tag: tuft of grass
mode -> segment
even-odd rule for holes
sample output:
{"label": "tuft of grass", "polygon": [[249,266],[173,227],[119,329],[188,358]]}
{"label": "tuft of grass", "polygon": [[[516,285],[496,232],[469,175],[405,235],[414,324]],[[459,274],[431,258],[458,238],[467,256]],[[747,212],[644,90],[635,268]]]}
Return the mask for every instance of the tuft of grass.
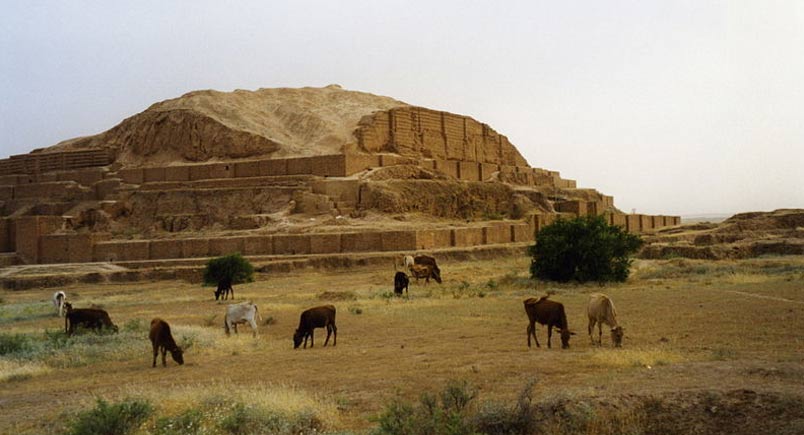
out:
{"label": "tuft of grass", "polygon": [[204,433],[204,415],[202,411],[198,409],[189,409],[177,415],[160,417],[156,420],[154,430],[155,435],[195,435],[200,433]]}
{"label": "tuft of grass", "polygon": [[31,340],[29,337],[23,334],[14,334],[0,333],[0,355],[7,355],[23,353],[28,351],[32,348]]}
{"label": "tuft of grass", "polygon": [[684,357],[676,352],[660,349],[602,349],[591,354],[591,360],[594,364],[602,366],[619,368],[632,367],[642,367],[651,368],[655,366],[660,366],[667,365],[684,361]]}
{"label": "tuft of grass", "polygon": [[79,413],[70,425],[69,435],[94,435],[98,434],[123,435],[134,433],[150,417],[154,410],[150,402],[138,399],[127,399],[115,404],[111,404],[99,398],[94,409]]}
{"label": "tuft of grass", "polygon": [[37,376],[43,375],[52,372],[51,368],[41,363],[37,362],[18,361],[12,360],[0,359],[0,382],[10,382],[28,379]]}

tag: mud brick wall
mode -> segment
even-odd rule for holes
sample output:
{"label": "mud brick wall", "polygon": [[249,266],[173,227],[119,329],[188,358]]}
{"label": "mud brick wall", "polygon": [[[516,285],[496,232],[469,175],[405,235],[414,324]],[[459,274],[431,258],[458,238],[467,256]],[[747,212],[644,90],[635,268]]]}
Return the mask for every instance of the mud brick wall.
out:
{"label": "mud brick wall", "polygon": [[14,247],[11,242],[11,229],[10,231],[11,224],[10,220],[6,218],[0,218],[0,252],[14,252]]}
{"label": "mud brick wall", "polygon": [[209,239],[209,256],[219,256],[228,255],[236,253],[243,253],[244,249],[244,237],[232,237],[228,238],[219,238]]}
{"label": "mud brick wall", "polygon": [[454,246],[452,244],[452,235],[451,230],[445,229],[447,230],[419,230],[415,232],[416,236],[416,249],[436,249]]}
{"label": "mud brick wall", "polygon": [[382,234],[378,232],[367,232],[365,233],[345,233],[341,235],[341,248],[342,252],[369,252],[378,250],[378,248],[382,246]]}
{"label": "mud brick wall", "polygon": [[149,259],[162,259],[183,258],[182,246],[182,242],[175,240],[151,240],[149,246]]}
{"label": "mud brick wall", "polygon": [[105,171],[101,168],[91,168],[93,169],[88,169],[72,171],[65,171],[52,174],[57,176],[57,180],[52,181],[73,181],[85,186],[89,186],[103,179]]}
{"label": "mud brick wall", "polygon": [[51,234],[41,236],[39,240],[39,245],[40,254],[39,263],[45,264],[56,263],[89,262],[93,261],[93,242],[91,234]]}
{"label": "mud brick wall", "polygon": [[15,187],[13,186],[8,185],[4,186],[0,186],[0,201],[6,201],[14,199],[14,191]]}
{"label": "mud brick wall", "polygon": [[435,160],[435,170],[439,171],[457,179],[459,176],[459,164],[460,162],[452,160]]}
{"label": "mud brick wall", "polygon": [[190,166],[183,165],[181,166],[171,166],[165,167],[165,181],[190,181]]}
{"label": "mud brick wall", "polygon": [[345,175],[350,175],[370,168],[379,167],[379,158],[375,155],[349,155],[345,157]]}
{"label": "mud brick wall", "polygon": [[356,203],[358,199],[360,184],[359,180],[319,180],[311,183],[311,186],[313,193],[326,195],[336,201],[352,202]]}
{"label": "mud brick wall", "polygon": [[341,234],[316,234],[310,236],[310,254],[323,254],[338,253],[342,251],[341,240]]}
{"label": "mud brick wall", "polygon": [[271,160],[263,160],[259,161],[259,172],[260,176],[282,176],[288,174],[287,169],[287,159],[273,159]]}
{"label": "mud brick wall", "polygon": [[269,235],[265,235],[263,236],[249,236],[243,238],[243,255],[273,255],[273,238]]}
{"label": "mud brick wall", "polygon": [[296,255],[311,254],[311,235],[293,234],[295,235],[275,235],[272,237],[273,241],[273,255]]}
{"label": "mud brick wall", "polygon": [[7,174],[38,174],[51,171],[61,171],[73,169],[92,167],[110,165],[114,160],[114,153],[110,150],[100,149],[102,150],[90,150],[72,151],[52,153],[41,153],[18,155],[11,156],[10,158],[0,160],[0,173]]}
{"label": "mud brick wall", "polygon": [[480,181],[487,181],[491,178],[494,173],[499,171],[500,169],[499,165],[495,164],[487,163],[480,163]]}
{"label": "mud brick wall", "polygon": [[387,251],[409,251],[416,250],[417,246],[417,236],[415,231],[388,231],[381,233],[381,245],[378,250]]}
{"label": "mud brick wall", "polygon": [[534,242],[535,238],[532,226],[526,223],[524,224],[514,224],[510,225],[511,239],[514,242]]}
{"label": "mud brick wall", "polygon": [[627,228],[627,215],[619,213],[612,213],[610,219],[610,223],[613,225],[619,226],[625,228]]}
{"label": "mud brick wall", "polygon": [[496,225],[487,226],[482,228],[483,239],[483,244],[495,244],[508,243],[512,242],[510,224],[494,224]]}
{"label": "mud brick wall", "polygon": [[645,215],[639,215],[640,217],[640,231],[642,232],[650,230],[653,228],[653,221],[651,216]]}
{"label": "mud brick wall", "polygon": [[641,224],[640,226],[641,217],[640,215],[630,214],[626,216],[626,230],[630,233],[637,233],[641,232]]}
{"label": "mud brick wall", "polygon": [[206,179],[234,178],[234,163],[216,163],[214,164],[194,165],[190,166],[190,180],[192,181]]}
{"label": "mud brick wall", "polygon": [[[347,170],[347,157],[343,155],[326,155],[308,158],[310,159],[311,170],[310,174],[321,176],[326,176],[343,177],[351,174]],[[370,161],[379,161],[379,157],[374,159]],[[360,167],[359,162],[356,166]]]}
{"label": "mud brick wall", "polygon": [[452,245],[456,247],[465,247],[481,245],[483,244],[484,237],[483,228],[456,228],[452,230]]}
{"label": "mud brick wall", "polygon": [[360,148],[369,152],[390,151],[405,155],[416,155],[443,160],[457,160],[487,163],[527,166],[527,162],[505,136],[499,134],[488,126],[468,117],[419,107],[399,107],[386,112],[380,112],[361,119],[356,134]]}
{"label": "mud brick wall", "polygon": [[234,162],[234,176],[238,178],[247,177],[255,177],[260,176],[260,168],[259,161],[255,160],[255,161]]}
{"label": "mud brick wall", "polygon": [[90,189],[80,187],[76,182],[70,181],[62,181],[58,182],[51,182],[30,184],[18,185],[14,187],[14,196],[16,199],[29,198],[59,200],[90,200],[94,199],[94,191]]}
{"label": "mud brick wall", "polygon": [[587,202],[579,200],[573,200],[571,201],[565,201],[559,202],[555,204],[556,210],[563,213],[571,213],[577,216],[586,216],[589,212],[587,206]]}
{"label": "mud brick wall", "polygon": [[101,200],[105,198],[109,195],[114,193],[118,191],[122,182],[118,179],[107,179],[99,182],[95,183],[94,187],[96,199]]}
{"label": "mud brick wall", "polygon": [[166,180],[165,175],[165,167],[151,167],[143,169],[143,182],[163,182]]}
{"label": "mud brick wall", "polygon": [[150,241],[144,240],[136,241],[115,241],[95,243],[93,249],[93,259],[100,262],[111,261],[141,261],[149,259],[150,251]]}
{"label": "mud brick wall", "polygon": [[63,219],[59,216],[25,216],[16,218],[11,221],[10,236],[10,243],[22,260],[28,264],[34,264],[39,263],[41,259],[41,255],[39,239],[42,236],[51,234],[61,228],[63,224]]}
{"label": "mud brick wall", "polygon": [[186,258],[201,257],[205,257],[209,255],[209,241],[206,239],[182,239],[181,242],[182,253],[182,257]]}
{"label": "mud brick wall", "polygon": [[462,180],[471,181],[482,181],[480,175],[480,163],[474,162],[460,161],[458,165],[458,178]]}
{"label": "mud brick wall", "polygon": [[142,184],[144,181],[144,170],[141,168],[133,168],[131,169],[122,169],[117,172],[124,182],[130,184]]}

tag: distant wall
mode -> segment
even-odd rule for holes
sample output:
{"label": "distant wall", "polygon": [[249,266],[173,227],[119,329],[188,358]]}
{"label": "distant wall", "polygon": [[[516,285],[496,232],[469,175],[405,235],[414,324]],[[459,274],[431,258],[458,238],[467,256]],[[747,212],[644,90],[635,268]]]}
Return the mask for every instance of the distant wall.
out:
{"label": "distant wall", "polygon": [[83,150],[81,151],[55,152],[53,153],[35,153],[20,155],[15,155],[5,159],[0,159],[0,174],[38,174],[50,171],[65,170],[110,165],[114,160],[114,155],[112,151],[108,150]]}

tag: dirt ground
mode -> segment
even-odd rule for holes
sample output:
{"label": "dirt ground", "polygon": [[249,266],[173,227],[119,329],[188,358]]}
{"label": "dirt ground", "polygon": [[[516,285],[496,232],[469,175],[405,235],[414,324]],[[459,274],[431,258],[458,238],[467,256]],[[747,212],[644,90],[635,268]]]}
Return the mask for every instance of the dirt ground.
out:
{"label": "dirt ground", "polygon": [[[197,391],[220,386],[247,390],[257,384],[298,389],[337,406],[338,417],[329,426],[334,430],[361,430],[372,426],[371,420],[393,396],[414,399],[424,391],[435,391],[451,380],[465,380],[477,387],[483,399],[512,401],[527,382],[535,378],[535,399],[585,397],[598,398],[744,390],[804,396],[804,257],[791,257],[719,262],[684,260],[639,260],[628,283],[612,285],[581,285],[533,284],[527,280],[528,257],[511,257],[488,261],[442,263],[443,285],[412,282],[409,298],[391,298],[394,270],[374,266],[342,270],[299,270],[284,274],[259,275],[254,283],[235,286],[236,301],[255,301],[263,317],[256,340],[246,325],[237,337],[226,337],[223,330],[224,302],[215,302],[212,288],[179,281],[84,285],[62,288],[76,307],[103,306],[118,326],[146,324],[155,316],[169,321],[179,342],[194,341],[181,367],[169,360],[167,368],[151,368],[151,350],[146,331],[120,354],[97,356],[88,363],[57,364],[41,374],[0,380],[0,433],[42,432],[60,415],[87,406],[95,397],[120,398],[145,388],[169,390],[189,386]],[[49,301],[54,289],[0,292],[0,325],[4,334],[39,334],[64,328],[63,320],[56,316]],[[548,292],[565,305],[571,329],[576,332],[567,351],[561,349],[557,334],[549,350],[544,327],[537,332],[542,348],[527,348],[525,330],[528,322],[521,301]],[[593,346],[587,334],[585,305],[592,292],[604,292],[612,298],[625,331],[624,348],[614,350],[604,330],[602,347]],[[323,347],[325,332],[316,330],[315,348],[293,350],[291,339],[302,309],[329,302],[337,306],[338,345]]]}

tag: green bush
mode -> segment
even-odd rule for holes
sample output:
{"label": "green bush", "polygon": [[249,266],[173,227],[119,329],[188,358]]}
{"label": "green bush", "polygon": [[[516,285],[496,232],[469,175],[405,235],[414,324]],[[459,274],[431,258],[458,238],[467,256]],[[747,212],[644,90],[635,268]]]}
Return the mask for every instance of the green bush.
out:
{"label": "green bush", "polygon": [[535,245],[528,248],[532,261],[530,270],[532,278],[562,282],[575,281],[579,282],[596,281],[600,282],[615,281],[625,281],[629,274],[629,268],[632,261],[630,257],[642,246],[643,242],[638,236],[625,232],[621,227],[610,225],[600,216],[588,216],[568,220],[560,219],[542,229],[537,233]]}
{"label": "green bush", "polygon": [[377,419],[379,426],[373,431],[373,435],[416,435],[423,434],[446,435],[467,435],[476,433],[471,417],[470,406],[477,394],[477,390],[465,382],[451,381],[439,396],[429,393],[424,393],[421,397],[418,404],[414,405],[397,398],[391,402]]}
{"label": "green bush", "polygon": [[134,433],[150,416],[153,412],[153,408],[148,401],[133,399],[128,399],[116,404],[110,404],[102,399],[98,399],[95,408],[78,414],[75,420],[71,423],[69,433],[73,435],[95,435],[99,434],[114,435],[123,435]]}
{"label": "green bush", "polygon": [[227,433],[235,435],[256,434],[286,434],[291,435],[318,433],[323,427],[322,423],[313,413],[304,411],[291,415],[286,415],[254,406],[247,406],[238,402],[220,422],[220,428]]}
{"label": "green bush", "polygon": [[31,348],[31,342],[30,338],[23,334],[12,334],[0,333],[0,355],[6,355],[8,354],[25,352]]}
{"label": "green bush", "polygon": [[253,281],[254,268],[248,260],[242,257],[239,253],[229,255],[212,259],[207,263],[203,279],[206,284],[216,285],[224,279],[228,279],[231,284],[237,284]]}

